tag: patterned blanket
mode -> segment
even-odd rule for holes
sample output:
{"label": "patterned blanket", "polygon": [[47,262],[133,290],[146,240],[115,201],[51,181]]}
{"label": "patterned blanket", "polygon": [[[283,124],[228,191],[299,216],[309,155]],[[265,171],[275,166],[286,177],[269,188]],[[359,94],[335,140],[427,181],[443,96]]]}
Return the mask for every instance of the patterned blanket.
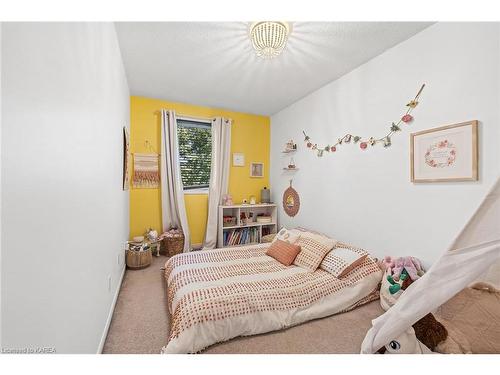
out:
{"label": "patterned blanket", "polygon": [[378,287],[382,273],[376,263],[369,257],[359,266],[340,279],[321,269],[311,272],[296,266],[285,266],[265,254],[270,244],[261,244],[249,246],[183,253],[170,258],[165,265],[165,277],[168,285],[167,300],[170,317],[170,333],[168,344],[163,348],[162,353],[195,353],[215,343],[225,341],[235,337],[262,333],[285,328],[307,321],[346,311],[378,298]]}

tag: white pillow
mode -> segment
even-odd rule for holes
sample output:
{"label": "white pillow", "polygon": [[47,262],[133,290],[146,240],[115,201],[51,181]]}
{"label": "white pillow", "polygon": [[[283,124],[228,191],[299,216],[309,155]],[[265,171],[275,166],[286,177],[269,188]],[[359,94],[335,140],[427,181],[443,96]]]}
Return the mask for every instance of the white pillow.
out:
{"label": "white pillow", "polygon": [[295,244],[302,234],[298,233],[297,233],[287,229],[287,228],[284,227],[280,229],[280,230],[276,235],[273,240],[273,243],[278,240],[279,240],[290,243],[291,244]]}
{"label": "white pillow", "polygon": [[368,254],[365,250],[348,245],[339,243],[337,243],[335,248],[328,253],[322,261],[319,267],[324,270],[332,274],[338,278],[341,278],[360,265],[367,258]]}

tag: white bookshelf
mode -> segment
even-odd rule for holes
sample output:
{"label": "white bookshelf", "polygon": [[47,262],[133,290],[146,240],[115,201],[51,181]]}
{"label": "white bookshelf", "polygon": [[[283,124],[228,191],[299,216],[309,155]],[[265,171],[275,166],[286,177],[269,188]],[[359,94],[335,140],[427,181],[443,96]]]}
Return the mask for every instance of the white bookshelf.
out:
{"label": "white bookshelf", "polygon": [[[237,205],[219,206],[218,225],[218,235],[217,248],[227,247],[241,246],[260,243],[264,232],[275,233],[277,232],[277,208],[276,204],[247,204],[245,205]],[[245,243],[237,244],[224,244],[224,239],[229,237],[233,233],[237,233],[239,232],[246,233],[246,239]],[[255,221],[260,213],[271,217],[271,222],[267,223],[261,223],[254,221],[245,223],[244,224],[240,218],[243,212],[248,219],[250,213],[252,213]],[[231,216],[236,218],[236,223],[233,225],[224,226],[223,216]],[[250,242],[250,236],[252,241]]]}

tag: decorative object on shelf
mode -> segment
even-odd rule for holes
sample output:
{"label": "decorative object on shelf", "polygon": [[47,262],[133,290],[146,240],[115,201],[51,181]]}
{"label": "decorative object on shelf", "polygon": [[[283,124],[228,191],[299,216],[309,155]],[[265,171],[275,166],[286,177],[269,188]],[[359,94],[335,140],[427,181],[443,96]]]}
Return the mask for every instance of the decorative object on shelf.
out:
{"label": "decorative object on shelf", "polygon": [[257,223],[272,223],[272,217],[264,214],[260,214],[258,215],[257,216],[257,220],[256,218]]}
{"label": "decorative object on shelf", "polygon": [[247,217],[245,212],[241,212],[240,215],[240,225],[244,225],[243,226],[247,225]]}
{"label": "decorative object on shelf", "polygon": [[130,165],[129,167],[130,161],[130,138],[128,130],[124,125],[123,130],[123,140],[124,144],[123,153],[123,190],[129,190],[129,175]]}
{"label": "decorative object on shelf", "polygon": [[270,203],[270,190],[265,187],[261,190],[261,203]]}
{"label": "decorative object on shelf", "polygon": [[404,115],[396,122],[392,122],[388,133],[384,136],[380,138],[373,137],[365,138],[357,135],[353,135],[349,133],[338,139],[330,144],[324,145],[319,145],[313,142],[309,136],[303,131],[306,147],[316,152],[318,157],[322,157],[325,152],[330,153],[334,153],[337,151],[337,147],[343,144],[351,143],[358,144],[361,150],[366,150],[369,146],[373,146],[379,143],[386,147],[391,146],[393,134],[402,130],[400,126],[403,124],[408,124],[413,120],[413,116],[410,114],[414,108],[419,104],[418,100],[426,84],[423,84],[413,100],[406,104],[407,109]]}
{"label": "decorative object on shelf", "polygon": [[222,205],[224,205],[228,206],[233,205],[233,200],[231,195],[229,194],[224,194],[222,200]]}
{"label": "decorative object on shelf", "polygon": [[150,228],[146,231],[145,236],[149,241],[156,241],[158,238],[158,233],[157,231],[152,229],[153,228]]}
{"label": "decorative object on shelf", "polygon": [[159,154],[154,154],[134,153],[134,161],[133,184],[133,188],[158,188],[160,183],[159,160]]}
{"label": "decorative object on shelf", "polygon": [[465,122],[441,127],[410,134],[410,173],[412,182],[432,182],[455,181],[478,181],[478,120]]}
{"label": "decorative object on shelf", "polygon": [[232,216],[224,216],[223,219],[223,226],[226,227],[235,226],[236,224],[236,217]]}
{"label": "decorative object on shelf", "polygon": [[295,163],[293,158],[291,158],[289,163],[288,165],[288,169],[295,169],[296,167]]}
{"label": "decorative object on shelf", "polygon": [[255,196],[251,195],[249,201],[250,205],[254,205],[256,204],[256,200]]}
{"label": "decorative object on shelf", "polygon": [[242,205],[248,205],[248,200],[247,199],[243,199],[242,201]]}
{"label": "decorative object on shelf", "polygon": [[245,164],[245,157],[243,153],[233,153],[233,166],[244,166]]}
{"label": "decorative object on shelf", "polygon": [[290,185],[285,191],[283,195],[283,208],[285,212],[288,216],[293,217],[297,214],[300,208],[300,199],[298,194],[296,190],[292,186],[292,180],[290,180]]}
{"label": "decorative object on shelf", "polygon": [[251,25],[249,33],[253,48],[258,56],[267,59],[273,58],[281,54],[286,45],[291,29],[289,23],[278,21],[262,21],[260,22],[256,22]]}
{"label": "decorative object on shelf", "polygon": [[281,152],[286,153],[288,153],[293,152],[297,150],[297,145],[293,140],[289,140],[285,145],[285,149]]}
{"label": "decorative object on shelf", "polygon": [[182,230],[176,228],[172,228],[162,234],[159,238],[161,239],[162,243],[161,248],[165,251],[167,256],[170,257],[183,252],[184,244],[184,235]]}
{"label": "decorative object on shelf", "polygon": [[250,177],[258,178],[262,178],[263,177],[263,173],[264,167],[263,163],[251,163],[250,168]]}

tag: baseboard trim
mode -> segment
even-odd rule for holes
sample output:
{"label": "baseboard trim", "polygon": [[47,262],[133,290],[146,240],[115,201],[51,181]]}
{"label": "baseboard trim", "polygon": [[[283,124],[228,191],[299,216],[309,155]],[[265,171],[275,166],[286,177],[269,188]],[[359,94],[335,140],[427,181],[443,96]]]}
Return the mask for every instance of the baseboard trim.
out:
{"label": "baseboard trim", "polygon": [[102,354],[103,349],[107,336],[110,325],[113,315],[115,307],[121,287],[121,286],[126,269],[126,266],[124,265],[120,278],[119,282],[117,286],[113,300],[108,315],[105,327],[98,347],[97,354]]}

